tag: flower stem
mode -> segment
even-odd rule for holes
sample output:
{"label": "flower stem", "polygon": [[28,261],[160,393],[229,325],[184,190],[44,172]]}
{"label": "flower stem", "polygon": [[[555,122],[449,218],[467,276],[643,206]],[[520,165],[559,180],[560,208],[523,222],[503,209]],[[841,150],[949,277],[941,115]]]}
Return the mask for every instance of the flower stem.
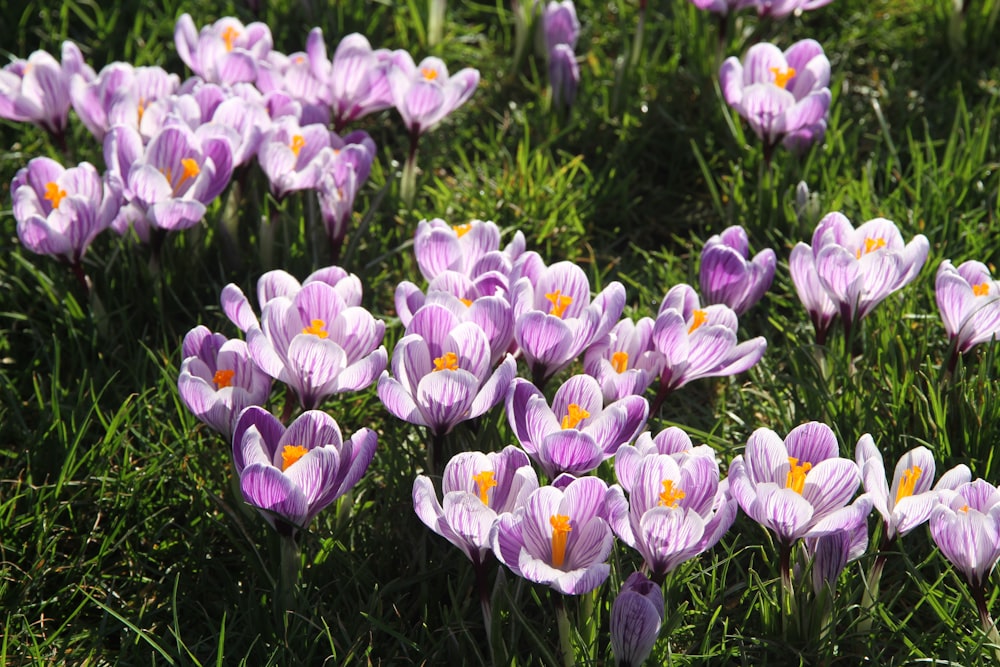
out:
{"label": "flower stem", "polygon": [[865,613],[859,623],[859,631],[863,634],[868,634],[871,629],[874,607],[878,598],[880,587],[880,581],[887,558],[884,550],[889,546],[890,542],[885,541],[878,553],[868,575],[861,605]]}
{"label": "flower stem", "polygon": [[571,632],[569,620],[564,596],[553,589],[551,592],[554,603],[560,642],[560,651],[563,667],[573,667],[575,664],[575,655],[570,636]]}
{"label": "flower stem", "polygon": [[280,570],[279,577],[276,583],[275,602],[275,613],[281,619],[289,612],[294,612],[298,610],[298,597],[297,593],[299,574],[301,566],[301,551],[296,538],[295,530],[279,519],[278,522],[284,525],[278,528],[280,539]]}
{"label": "flower stem", "polygon": [[[480,558],[473,561],[479,598],[487,642],[491,657],[493,654],[492,622],[491,591],[486,570],[486,561]],[[487,558],[491,555],[487,553]]]}
{"label": "flower stem", "polygon": [[417,158],[417,152],[419,137],[418,131],[411,131],[410,136],[410,145],[408,157],[404,165],[402,177],[400,194],[404,204],[408,209],[412,207],[416,192]]}
{"label": "flower stem", "polygon": [[779,565],[781,584],[781,608],[783,623],[783,629],[786,639],[789,633],[790,624],[795,617],[795,599],[791,576],[790,560],[792,547],[792,543],[781,540],[779,544]]}

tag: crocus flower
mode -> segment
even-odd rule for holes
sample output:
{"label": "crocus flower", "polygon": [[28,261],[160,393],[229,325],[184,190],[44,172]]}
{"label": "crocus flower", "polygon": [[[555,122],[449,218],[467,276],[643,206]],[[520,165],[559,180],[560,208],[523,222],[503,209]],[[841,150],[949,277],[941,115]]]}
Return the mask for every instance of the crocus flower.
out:
{"label": "crocus flower", "polygon": [[175,93],[180,85],[179,77],[158,66],[136,67],[124,62],[114,62],[104,67],[92,81],[81,75],[73,76],[71,84],[71,96],[73,107],[81,121],[101,143],[111,126],[118,124],[126,124],[138,129],[147,108],[155,101]]}
{"label": "crocus flower", "polygon": [[[573,263],[564,261],[539,269],[536,275],[524,275],[511,285],[511,302],[514,309],[514,336],[535,382],[542,384],[568,365],[590,345],[604,336],[621,317],[625,301],[625,288],[617,281],[611,282],[591,302],[589,281],[582,268]],[[530,262],[535,253],[525,253],[518,262]]]}
{"label": "crocus flower", "polygon": [[113,177],[101,178],[94,166],[86,162],[67,169],[47,157],[38,157],[29,161],[28,165],[17,172],[11,184],[14,217],[17,221],[17,234],[23,244],[32,252],[50,255],[72,265],[78,265],[93,239],[111,224],[120,209],[122,187],[120,181]]}
{"label": "crocus flower", "polygon": [[771,43],[757,43],[748,50],[742,62],[735,57],[727,58],[720,70],[720,83],[725,100],[746,120],[763,143],[765,159],[769,162],[774,147],[783,140],[789,148],[800,148],[821,139],[825,132],[831,96],[828,86],[830,77],[830,64],[821,47],[815,40],[808,39],[797,42],[784,52]]}
{"label": "crocus flower", "polygon": [[729,468],[730,491],[746,514],[759,523],[775,532],[785,549],[798,539],[841,530],[850,523],[856,509],[844,508],[857,491],[861,474],[853,461],[839,457],[839,445],[831,428],[823,423],[811,422],[792,429],[784,440],[770,429],[758,428],[748,439],[745,452],[734,459]]}
{"label": "crocus flower", "polygon": [[551,54],[554,48],[561,44],[569,47],[570,53],[575,48],[580,32],[580,23],[572,0],[551,0],[542,10],[542,26],[547,50]]}
{"label": "crocus flower", "polygon": [[733,375],[747,370],[758,362],[766,349],[766,339],[759,337],[737,344],[738,317],[728,306],[718,304],[701,307],[695,290],[687,284],[680,284],[670,289],[663,300],[653,327],[652,340],[655,348],[662,356],[658,403],[668,393],[698,378]]}
{"label": "crocus flower", "polygon": [[814,329],[817,344],[824,344],[834,319],[838,313],[838,306],[831,298],[820,280],[812,250],[808,245],[800,242],[791,251],[789,263],[790,274],[797,294],[807,311]]}
{"label": "crocus flower", "polygon": [[739,8],[751,7],[756,9],[759,16],[779,19],[784,18],[792,14],[798,14],[804,11],[809,11],[829,4],[833,0],[740,0]]}
{"label": "crocus flower", "polygon": [[711,448],[698,448],[685,456],[676,458],[669,454],[648,454],[618,467],[616,458],[616,472],[620,485],[611,486],[608,496],[609,521],[616,534],[628,545],[640,552],[654,580],[662,582],[665,575],[683,562],[714,546],[730,527],[736,515],[736,501],[728,496],[719,479],[719,467]]}
{"label": "crocus flower", "polygon": [[603,408],[603,396],[597,381],[589,375],[577,375],[571,377],[556,391],[551,409],[544,396],[533,384],[521,378],[515,379],[507,395],[506,404],[508,418],[515,435],[529,455],[539,463],[551,480],[563,472],[575,475],[587,473],[615,454],[620,446],[634,438],[644,425],[648,414],[648,403],[643,397],[627,396]]}
{"label": "crocus flower", "polygon": [[872,219],[855,229],[843,214],[835,212],[827,215],[820,221],[813,235],[811,247],[799,242],[792,252],[792,277],[797,286],[802,282],[801,291],[809,291],[811,278],[798,272],[808,269],[808,262],[795,256],[811,252],[818,281],[838,309],[847,331],[890,294],[913,281],[923,266],[929,250],[929,241],[920,233],[905,245],[896,224],[883,218]]}
{"label": "crocus flower", "polygon": [[597,477],[584,477],[570,481],[563,489],[552,486],[541,487],[530,494],[523,505],[511,513],[501,514],[491,533],[491,543],[495,556],[517,575],[537,583],[545,584],[566,595],[580,595],[591,591],[605,581],[611,569],[606,561],[613,547],[614,537],[608,524],[605,502],[607,485]]}
{"label": "crocus flower", "polygon": [[772,283],[776,265],[776,258],[773,249],[764,249],[750,260],[748,238],[745,230],[739,226],[731,226],[720,234],[710,237],[703,247],[699,274],[701,291],[707,303],[728,305],[738,315],[742,315],[761,299]]}
{"label": "crocus flower", "polygon": [[640,667],[649,656],[658,636],[664,615],[664,601],[661,588],[640,572],[634,572],[625,581],[612,606],[610,620],[611,643],[616,667]]}
{"label": "crocus flower", "polygon": [[620,321],[601,339],[588,348],[584,357],[584,368],[587,373],[595,377],[601,386],[605,400],[613,401],[628,395],[642,395],[659,373],[663,357],[652,344],[653,319],[646,317],[635,322],[627,318]]}
{"label": "crocus flower", "polygon": [[395,51],[389,71],[388,80],[394,105],[399,112],[412,138],[431,130],[447,116],[469,99],[479,84],[480,75],[477,69],[465,68],[450,76],[443,61],[435,57],[424,58],[417,66],[406,51]]}
{"label": "crocus flower", "polygon": [[335,130],[338,131],[348,123],[371,113],[383,110],[393,106],[393,97],[388,81],[388,71],[394,54],[387,49],[373,50],[367,38],[356,32],[343,37],[336,48],[332,62],[327,59],[325,42],[320,28],[313,28],[307,40],[307,50],[310,66],[315,77],[325,83],[324,98],[331,108]]}
{"label": "crocus flower", "polygon": [[740,8],[742,0],[690,0],[697,8],[715,13],[725,17],[730,12]]}
{"label": "crocus flower", "polygon": [[61,64],[50,53],[35,50],[27,59],[19,59],[0,70],[0,118],[21,122],[31,122],[43,128],[59,142],[63,141],[71,102],[70,91],[72,76],[79,75],[88,81],[95,77],[94,71],[86,65],[79,49],[74,43],[67,41],[62,44]]}
{"label": "crocus flower", "polygon": [[326,152],[325,164],[321,164],[317,189],[324,226],[335,254],[339,256],[339,249],[344,239],[354,206],[355,197],[362,186],[368,179],[375,156],[375,144],[365,132],[357,132],[342,139],[334,134],[331,138],[331,150]]}
{"label": "crocus flower", "polygon": [[353,487],[365,473],[373,457],[377,441],[376,432],[363,427],[345,441],[337,422],[326,413],[312,410],[304,412],[286,428],[267,411],[252,405],[242,413],[234,430],[233,441],[234,466],[245,499],[281,534],[293,534],[300,529],[305,529],[319,512]]}
{"label": "crocus flower", "polygon": [[994,339],[1000,332],[1000,283],[992,278],[989,268],[981,262],[969,260],[955,268],[949,260],[943,260],[939,266],[935,284],[935,296],[947,334],[955,347],[956,354],[963,354],[976,345]]}
{"label": "crocus flower", "polygon": [[558,44],[549,52],[548,65],[549,80],[552,92],[552,106],[557,109],[567,109],[574,104],[580,82],[580,71],[575,54],[571,47],[565,44]]}
{"label": "crocus flower", "polygon": [[407,328],[407,333],[394,348],[392,360],[392,375],[383,371],[378,383],[379,397],[390,413],[407,422],[425,426],[436,436],[447,434],[461,421],[478,418],[502,399],[516,373],[516,363],[509,354],[495,369],[490,362],[489,342],[481,328],[473,322],[461,322],[446,309],[429,305],[418,312]]}
{"label": "crocus flower", "polygon": [[499,274],[503,279],[502,284],[505,291],[513,263],[525,250],[525,238],[521,232],[517,231],[508,245],[500,250],[501,234],[499,227],[492,221],[471,220],[467,223],[454,226],[448,224],[441,218],[419,221],[414,237],[414,254],[421,273],[426,280],[432,281],[445,271],[456,271],[476,281],[487,274]]}
{"label": "crocus flower", "polygon": [[804,539],[806,557],[811,563],[810,572],[814,591],[818,596],[825,588],[835,593],[837,580],[848,563],[861,557],[866,551],[868,544],[868,527],[867,518],[872,508],[872,499],[865,493],[854,502],[855,511],[849,514],[843,526],[834,532]]}
{"label": "crocus flower", "polygon": [[323,123],[300,126],[296,117],[285,116],[276,120],[262,138],[258,151],[259,164],[269,180],[272,193],[277,197],[283,197],[291,191],[314,188],[318,185],[324,169],[329,167],[328,158],[334,136]]}
{"label": "crocus flower", "polygon": [[256,83],[257,88],[265,95],[277,93],[285,93],[300,105],[300,111],[297,117],[302,125],[315,124],[329,125],[330,120],[330,110],[326,100],[325,82],[318,79],[314,76],[306,53],[300,52],[287,55],[276,51],[271,51],[266,58],[259,61]]}
{"label": "crocus flower", "polygon": [[177,21],[174,34],[177,53],[193,72],[207,81],[218,83],[254,82],[257,77],[258,63],[267,57],[272,47],[273,42],[270,30],[266,24],[256,22],[245,25],[234,17],[223,17],[210,26],[205,26],[198,32],[190,15],[185,13]]}
{"label": "crocus flower", "polygon": [[221,434],[229,442],[237,420],[243,409],[251,405],[262,405],[270,395],[271,379],[258,368],[251,359],[246,344],[242,340],[228,339],[223,334],[213,333],[206,327],[199,325],[185,335],[182,347],[183,360],[178,380],[178,392],[186,407],[200,420]]}
{"label": "crocus flower", "polygon": [[515,511],[539,485],[536,475],[523,451],[514,446],[509,446],[499,453],[463,452],[456,455],[446,464],[442,484],[443,503],[438,501],[433,483],[428,477],[421,475],[415,479],[412,493],[415,513],[427,526],[460,549],[475,564],[483,564],[486,554],[491,551],[490,533],[499,515]]}
{"label": "crocus flower", "polygon": [[935,472],[935,462],[930,450],[922,446],[910,450],[901,457],[895,467],[891,487],[887,481],[883,458],[870,434],[864,434],[857,443],[855,458],[861,473],[865,491],[872,499],[874,508],[878,511],[884,521],[886,541],[905,535],[928,520],[938,501],[938,492],[942,489],[953,489],[971,480],[971,472],[966,465],[960,464],[946,473],[933,487]]}

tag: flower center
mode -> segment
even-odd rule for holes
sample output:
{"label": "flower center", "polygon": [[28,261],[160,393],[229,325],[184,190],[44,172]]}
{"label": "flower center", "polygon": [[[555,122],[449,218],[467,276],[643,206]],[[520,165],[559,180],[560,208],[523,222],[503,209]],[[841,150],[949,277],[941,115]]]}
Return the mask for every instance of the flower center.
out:
{"label": "flower center", "polygon": [[565,553],[568,536],[572,529],[570,525],[570,517],[565,515],[552,515],[550,518],[550,524],[552,527],[552,535],[551,539],[552,551],[552,565],[558,568],[563,565],[565,558]]}
{"label": "flower center", "polygon": [[67,196],[67,192],[59,188],[59,186],[54,182],[48,182],[45,187],[45,191],[43,198],[50,201],[53,209],[57,209],[62,199]]}
{"label": "flower center", "polygon": [[616,373],[620,374],[625,372],[627,369],[628,361],[629,357],[627,352],[622,351],[613,352],[611,359],[611,364]]}
{"label": "flower center", "polygon": [[309,449],[303,446],[295,445],[285,445],[281,453],[282,461],[282,471],[285,471],[308,453]]}
{"label": "flower center", "polygon": [[885,246],[887,242],[882,238],[872,239],[874,238],[866,238],[864,244],[864,248],[859,248],[856,252],[856,256],[859,260],[864,255],[866,255]]}
{"label": "flower center", "polygon": [[433,372],[446,370],[451,371],[459,370],[457,355],[453,352],[449,352],[444,354],[444,355],[433,360],[434,366]]}
{"label": "flower center", "polygon": [[293,136],[290,145],[291,150],[296,157],[298,157],[301,150],[307,144],[303,136],[298,134]]}
{"label": "flower center", "polygon": [[473,301],[470,299],[463,298],[459,298],[459,299],[466,307],[470,307],[472,305]]}
{"label": "flower center", "polygon": [[967,514],[970,509],[970,508],[968,504],[964,505],[962,506],[964,507],[959,508],[959,512],[960,511]]}
{"label": "flower center", "polygon": [[235,370],[225,369],[220,369],[213,375],[213,381],[217,388],[220,389],[232,386],[235,374]]}
{"label": "flower center", "polygon": [[707,321],[707,315],[706,311],[699,309],[692,310],[692,318],[688,333],[692,333]]}
{"label": "flower center", "polygon": [[675,489],[673,486],[674,481],[670,479],[666,479],[661,482],[663,490],[659,495],[660,499],[659,506],[676,507],[678,501],[687,495],[682,489]]}
{"label": "flower center", "polygon": [[494,478],[494,471],[483,471],[473,476],[473,479],[476,484],[479,498],[484,505],[488,506],[488,490],[498,485]]}
{"label": "flower center", "polygon": [[452,226],[455,232],[457,237],[460,238],[468,232],[471,228],[471,223],[464,224]]}
{"label": "flower center", "polygon": [[972,286],[972,291],[974,296],[985,296],[989,294],[990,288],[989,284],[987,282],[983,282]]}
{"label": "flower center", "polygon": [[795,457],[788,457],[790,468],[786,480],[786,488],[789,488],[801,495],[803,491],[807,473],[811,470],[812,464],[807,462],[800,465]]}
{"label": "flower center", "polygon": [[785,90],[789,81],[796,75],[796,69],[787,66],[783,68],[779,67],[773,67],[769,69],[774,75],[774,84]]}
{"label": "flower center", "polygon": [[901,499],[908,497],[913,495],[916,483],[922,474],[922,469],[918,466],[914,466],[904,471],[901,476],[895,500],[895,504],[899,503]]}
{"label": "flower center", "polygon": [[180,179],[178,183],[178,187],[186,181],[199,175],[200,173],[200,168],[196,160],[192,158],[186,158],[181,160],[181,162],[183,169]]}
{"label": "flower center", "polygon": [[568,411],[561,421],[561,429],[575,429],[581,421],[589,417],[590,413],[576,404],[574,403],[569,405],[567,409]]}
{"label": "flower center", "polygon": [[573,296],[562,295],[561,290],[558,289],[553,292],[547,293],[544,297],[552,303],[552,307],[549,314],[562,318],[565,310],[573,302]]}
{"label": "flower center", "polygon": [[325,321],[321,319],[313,319],[308,327],[303,328],[302,333],[315,335],[322,339],[328,338],[329,334],[327,330]]}
{"label": "flower center", "polygon": [[434,69],[425,67],[421,69],[421,74],[425,80],[432,81],[436,80],[438,76],[438,72]]}
{"label": "flower center", "polygon": [[221,37],[225,43],[226,52],[230,52],[233,50],[235,41],[240,35],[239,31],[229,25],[222,33]]}
{"label": "flower center", "polygon": [[140,126],[146,107],[144,98],[140,97],[137,106],[137,121]]}

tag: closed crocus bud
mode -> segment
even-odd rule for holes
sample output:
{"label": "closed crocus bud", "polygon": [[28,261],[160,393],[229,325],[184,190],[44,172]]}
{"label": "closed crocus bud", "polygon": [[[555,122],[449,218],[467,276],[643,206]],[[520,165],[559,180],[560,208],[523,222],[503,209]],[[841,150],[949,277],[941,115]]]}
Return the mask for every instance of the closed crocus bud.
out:
{"label": "closed crocus bud", "polygon": [[636,667],[642,664],[649,655],[656,641],[664,617],[664,601],[661,588],[639,572],[635,572],[623,583],[621,591],[614,601],[611,612],[611,641],[616,667]]}
{"label": "closed crocus bud", "polygon": [[728,305],[738,315],[742,315],[760,300],[772,283],[776,266],[775,252],[766,248],[750,259],[748,239],[745,230],[739,226],[733,226],[707,240],[701,255],[700,282],[701,290],[707,303]]}

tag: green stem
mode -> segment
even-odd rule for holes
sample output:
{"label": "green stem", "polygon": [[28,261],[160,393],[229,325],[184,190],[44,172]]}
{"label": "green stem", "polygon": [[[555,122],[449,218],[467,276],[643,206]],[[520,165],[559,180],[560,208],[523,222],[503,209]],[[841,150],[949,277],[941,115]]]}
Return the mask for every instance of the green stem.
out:
{"label": "green stem", "polygon": [[795,599],[791,576],[790,560],[791,556],[792,544],[781,540],[779,544],[779,565],[781,584],[781,609],[783,621],[783,631],[787,640],[792,621],[795,617]]}
{"label": "green stem", "polygon": [[416,192],[417,160],[417,146],[419,138],[419,131],[412,131],[410,135],[410,147],[409,154],[404,166],[402,177],[400,194],[404,204],[408,209],[412,207]]}
{"label": "green stem", "polygon": [[276,606],[275,611],[280,618],[284,618],[288,612],[298,612],[298,597],[297,592],[299,575],[301,567],[301,551],[296,538],[296,532],[294,528],[280,519],[276,523],[280,538],[280,570],[275,597]]}
{"label": "green stem", "polygon": [[867,584],[864,591],[861,606],[864,611],[864,615],[859,622],[859,633],[868,634],[871,629],[874,607],[878,599],[880,587],[880,581],[887,558],[885,552],[889,542],[884,542],[875,559],[867,578]]}
{"label": "green stem", "polygon": [[[491,590],[488,579],[486,569],[486,561],[482,559],[475,559],[473,562],[480,604],[489,653],[491,657],[495,655],[493,648],[492,626],[492,621]],[[487,559],[490,553],[487,553]]]}
{"label": "green stem", "polygon": [[560,642],[560,651],[563,667],[573,667],[575,664],[575,655],[571,640],[571,630],[564,596],[553,589],[551,592],[554,603]]}
{"label": "green stem", "polygon": [[429,0],[428,5],[428,47],[433,49],[442,39],[445,12],[447,3],[446,0]]}

